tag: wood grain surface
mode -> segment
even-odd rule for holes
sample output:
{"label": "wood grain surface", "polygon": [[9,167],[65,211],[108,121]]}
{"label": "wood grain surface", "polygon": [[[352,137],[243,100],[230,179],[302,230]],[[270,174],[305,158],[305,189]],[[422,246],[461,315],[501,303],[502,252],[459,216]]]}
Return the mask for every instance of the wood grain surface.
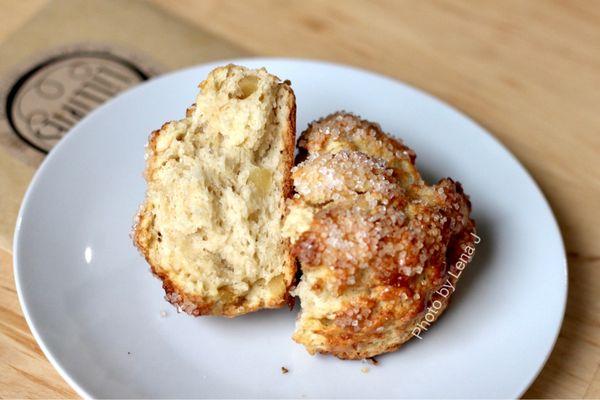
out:
{"label": "wood grain surface", "polygon": [[[569,296],[564,324],[554,351],[545,367],[525,396],[539,398],[600,398],[600,212],[596,207],[600,199],[600,1],[393,1],[288,1],[157,0],[161,8],[254,54],[322,59],[359,66],[394,77],[434,94],[472,117],[505,144],[529,170],[546,195],[559,221],[568,254],[569,270]],[[56,398],[76,396],[45,359],[24,321],[15,293],[10,254],[0,250],[0,397]],[[0,4],[0,42],[35,14],[47,1],[3,0]],[[486,173],[483,164],[477,173]]]}

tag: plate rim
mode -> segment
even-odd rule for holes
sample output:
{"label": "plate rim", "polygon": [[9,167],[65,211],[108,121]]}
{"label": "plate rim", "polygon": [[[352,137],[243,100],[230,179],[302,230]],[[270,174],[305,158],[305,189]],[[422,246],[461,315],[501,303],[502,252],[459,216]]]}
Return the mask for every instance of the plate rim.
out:
{"label": "plate rim", "polygon": [[531,174],[514,154],[494,135],[475,120],[461,110],[428,92],[403,81],[375,71],[351,65],[323,60],[306,58],[282,57],[261,57],[257,56],[217,60],[198,64],[175,70],[158,76],[127,89],[96,108],[70,129],[51,150],[34,173],[21,202],[14,230],[12,251],[13,255],[13,271],[18,300],[28,326],[37,343],[44,355],[59,374],[81,398],[94,398],[82,388],[63,368],[55,356],[48,348],[30,315],[24,293],[22,278],[20,274],[19,253],[19,247],[21,231],[21,221],[42,173],[70,140],[76,136],[71,133],[91,118],[118,99],[148,85],[152,85],[157,81],[171,78],[171,76],[187,72],[199,68],[214,68],[218,66],[233,63],[242,65],[249,62],[261,62],[267,66],[271,63],[304,63],[346,69],[355,72],[374,76],[384,79],[390,84],[399,85],[456,114],[464,120],[474,125],[482,133],[492,140],[496,146],[506,153],[526,177],[530,184],[541,198],[550,216],[552,226],[561,244],[560,249],[563,281],[562,288],[564,293],[561,300],[560,323],[556,326],[552,343],[543,361],[529,378],[527,378],[524,387],[518,390],[513,397],[520,398],[530,387],[540,374],[554,350],[564,322],[569,288],[569,278],[565,244],[559,224],[547,198],[536,181]]}

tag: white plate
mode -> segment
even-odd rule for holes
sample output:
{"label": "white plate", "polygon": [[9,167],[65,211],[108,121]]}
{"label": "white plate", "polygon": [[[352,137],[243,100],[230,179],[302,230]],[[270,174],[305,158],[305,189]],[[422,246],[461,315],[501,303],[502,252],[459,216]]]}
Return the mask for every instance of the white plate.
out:
{"label": "white plate", "polygon": [[[97,110],[74,128],[49,155],[33,179],[22,206],[15,233],[14,256],[17,288],[26,319],[45,354],[79,394],[88,397],[371,397],[516,397],[523,393],[537,375],[551,351],[561,324],[565,305],[567,276],[565,255],[559,230],[549,207],[538,187],[514,157],[484,130],[462,114],[430,96],[391,79],[349,67],[309,61],[278,59],[251,59],[234,61],[251,67],[264,66],[280,77],[291,80],[298,99],[298,129],[303,130],[309,121],[342,108],[381,123],[384,130],[399,135],[418,154],[417,163],[430,183],[448,175],[461,181],[473,204],[473,212],[481,239],[474,262],[465,271],[449,310],[421,340],[413,340],[394,354],[382,356],[368,374],[361,371],[367,364],[311,355],[290,339],[296,313],[285,310],[263,311],[234,319],[209,317],[195,318],[177,312],[164,301],[160,282],[152,277],[129,237],[133,216],[144,196],[144,147],[149,133],[165,121],[181,118],[187,106],[195,100],[196,86],[216,64],[205,65],[170,74],[136,87]],[[282,365],[291,371],[283,376]]]}

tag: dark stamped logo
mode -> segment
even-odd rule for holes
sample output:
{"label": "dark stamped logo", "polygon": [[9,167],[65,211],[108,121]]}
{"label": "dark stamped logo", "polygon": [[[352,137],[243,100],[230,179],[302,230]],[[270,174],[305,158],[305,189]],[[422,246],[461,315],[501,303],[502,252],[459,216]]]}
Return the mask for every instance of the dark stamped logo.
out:
{"label": "dark stamped logo", "polygon": [[11,130],[23,142],[43,154],[47,153],[69,130],[76,123],[92,110],[124,90],[149,78],[150,74],[127,59],[105,51],[75,51],[54,56],[34,66],[19,77],[9,90],[5,98],[5,108],[6,118]]}

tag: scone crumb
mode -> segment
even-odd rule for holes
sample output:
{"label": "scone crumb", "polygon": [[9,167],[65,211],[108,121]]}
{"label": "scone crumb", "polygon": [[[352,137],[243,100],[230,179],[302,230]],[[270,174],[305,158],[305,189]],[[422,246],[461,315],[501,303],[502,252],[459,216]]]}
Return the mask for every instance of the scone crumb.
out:
{"label": "scone crumb", "polygon": [[282,366],[281,369],[282,374],[287,374],[289,371],[289,369],[285,368],[287,367]]}
{"label": "scone crumb", "polygon": [[361,372],[367,374],[365,373],[369,373],[370,369],[369,367],[363,367],[362,369],[361,367]]}
{"label": "scone crumb", "polygon": [[165,310],[161,310],[159,315],[160,315],[161,318],[163,318],[167,317],[168,314],[167,313]]}

